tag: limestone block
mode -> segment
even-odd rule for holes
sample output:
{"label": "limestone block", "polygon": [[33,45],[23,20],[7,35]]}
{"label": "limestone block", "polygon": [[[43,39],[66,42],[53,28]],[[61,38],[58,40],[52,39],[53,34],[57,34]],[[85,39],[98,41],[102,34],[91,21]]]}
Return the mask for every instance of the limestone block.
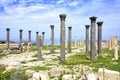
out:
{"label": "limestone block", "polygon": [[117,80],[117,78],[120,78],[120,74],[119,76],[120,73],[118,71],[108,70],[104,68],[99,68],[98,73],[99,80],[109,80],[107,79],[112,80]]}
{"label": "limestone block", "polygon": [[25,75],[27,75],[30,79],[32,77],[35,72],[36,71],[30,70],[26,70]]}
{"label": "limestone block", "polygon": [[37,80],[41,80],[40,74],[37,72],[35,72],[32,77],[33,79]]}

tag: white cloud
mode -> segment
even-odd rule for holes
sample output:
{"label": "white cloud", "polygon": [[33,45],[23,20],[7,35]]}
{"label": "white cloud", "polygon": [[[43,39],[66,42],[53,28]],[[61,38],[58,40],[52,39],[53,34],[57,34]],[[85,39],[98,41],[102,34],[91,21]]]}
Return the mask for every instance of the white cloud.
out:
{"label": "white cloud", "polygon": [[[105,30],[102,32],[106,32],[104,33],[109,34],[109,31],[105,29],[109,28],[110,31],[112,28],[118,29],[120,27],[115,27],[118,26],[120,20],[118,19],[120,15],[119,14],[120,12],[117,13],[117,16],[114,11],[115,7],[111,8],[106,7],[106,4],[109,4],[99,0],[100,1],[93,0],[89,2],[85,3],[81,1],[84,1],[82,0],[77,1],[75,0],[73,2],[67,1],[66,2],[69,4],[66,4],[72,7],[76,6],[74,9],[74,10],[68,7],[63,6],[61,6],[65,4],[66,5],[65,0],[60,0],[56,2],[58,3],[54,5],[48,4],[34,4],[27,7],[23,6],[25,0],[22,0],[21,4],[20,4],[16,6],[13,5],[12,7],[4,7],[6,12],[9,15],[3,14],[5,15],[0,15],[0,25],[4,27],[2,28],[5,29],[7,27],[9,27],[14,30],[14,29],[18,29],[16,30],[23,28],[27,33],[28,29],[31,29],[34,34],[33,36],[35,36],[35,32],[38,31],[40,31],[40,33],[43,31],[47,32],[46,33],[46,38],[49,38],[50,36],[50,29],[49,25],[53,24],[54,26],[55,24],[55,38],[59,38],[60,28],[60,23],[59,14],[65,13],[66,15],[67,13],[66,22],[66,32],[68,26],[72,26],[73,28],[73,38],[75,35],[79,37],[83,37],[85,34],[85,29],[84,25],[89,24],[90,24],[90,22],[89,17],[94,15],[98,17],[97,21],[98,20],[103,20],[104,22]],[[114,27],[113,27],[114,24],[116,26]],[[64,4],[59,4],[62,3]],[[15,32],[17,31],[12,31]],[[27,0],[29,1],[31,0]],[[79,5],[81,6],[78,6]],[[115,22],[112,22],[113,21]],[[66,33],[67,35],[67,32]]]}
{"label": "white cloud", "polygon": [[57,3],[58,4],[65,2],[65,0],[58,0]]}
{"label": "white cloud", "polygon": [[69,2],[69,6],[76,6],[80,3],[76,1],[75,1],[70,3]]}

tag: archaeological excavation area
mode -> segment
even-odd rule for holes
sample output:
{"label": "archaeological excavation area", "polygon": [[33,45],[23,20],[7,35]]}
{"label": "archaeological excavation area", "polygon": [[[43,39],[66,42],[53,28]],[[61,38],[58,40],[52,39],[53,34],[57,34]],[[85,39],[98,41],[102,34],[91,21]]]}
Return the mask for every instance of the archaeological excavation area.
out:
{"label": "archaeological excavation area", "polygon": [[[58,16],[60,23],[56,23],[61,25],[60,26],[56,28],[60,28],[59,43],[60,44],[55,44],[55,34],[56,26],[53,24],[47,24],[49,25],[48,29],[51,31],[49,40],[51,44],[46,44],[45,41],[46,37],[45,36],[47,32],[42,31],[42,33],[38,32],[41,30],[34,32],[31,30],[28,31],[28,40],[24,42],[23,38],[24,34],[23,33],[24,29],[19,29],[19,43],[11,41],[10,39],[10,35],[14,35],[15,34],[10,34],[11,28],[6,28],[6,34],[2,35],[7,37],[5,41],[0,41],[0,80],[120,80],[120,44],[118,38],[119,37],[115,35],[111,35],[110,39],[103,40],[102,35],[104,35],[105,34],[101,32],[105,30],[102,28],[106,26],[104,26],[104,21],[98,21],[96,20],[100,17],[93,16],[88,18],[88,22],[89,20],[90,24],[84,24],[83,28],[85,28],[84,34],[85,38],[80,39],[74,38],[72,31],[74,28],[74,26],[66,26],[66,22],[67,14],[59,14]],[[35,42],[32,42],[32,38],[31,34],[33,33],[37,34],[33,36],[36,36]],[[68,39],[65,38],[67,37]]]}

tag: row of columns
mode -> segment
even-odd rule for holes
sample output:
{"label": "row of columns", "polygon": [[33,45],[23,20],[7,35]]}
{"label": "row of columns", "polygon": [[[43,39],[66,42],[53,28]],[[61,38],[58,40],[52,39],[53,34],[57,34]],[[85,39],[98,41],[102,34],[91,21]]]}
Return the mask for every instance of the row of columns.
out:
{"label": "row of columns", "polygon": [[[8,27],[6,30],[7,35],[6,33],[6,42],[7,50],[10,50],[10,29]],[[29,44],[28,46],[29,50],[27,51],[31,51],[32,50],[31,37],[31,31],[28,31],[28,44]],[[23,49],[23,45],[22,36],[23,30],[19,30],[20,34],[20,45],[19,43],[20,47],[20,50],[22,53]]]}
{"label": "row of columns", "polygon": [[[95,60],[96,58],[95,59],[96,51],[96,21],[97,17],[94,16],[89,18],[91,21],[91,30],[90,41],[90,58],[91,60]],[[103,22],[102,21],[98,21],[100,22],[97,22],[98,28],[98,43],[97,41],[98,45],[98,54],[100,54],[101,52],[102,47],[101,49],[102,44],[101,46],[102,40],[102,26]],[[89,51],[89,29],[90,25],[85,25],[86,29],[86,53],[88,53]]]}
{"label": "row of columns", "polygon": [[110,51],[111,50],[118,45],[118,40],[117,36],[113,36],[109,39],[107,39],[107,47]]}
{"label": "row of columns", "polygon": [[[65,61],[65,22],[66,14],[61,14],[59,15],[60,19],[60,59],[61,61]],[[96,18],[98,17],[93,17],[95,16],[91,17],[90,16],[91,24],[91,39],[90,54],[91,52],[90,56],[91,60],[94,60],[95,58],[95,48],[96,36],[95,32],[96,34],[96,26],[95,28]],[[101,46],[102,36],[101,32],[102,34],[102,29],[101,27],[103,22],[99,22],[97,23],[98,25],[98,53],[102,52],[101,51]],[[51,52],[54,52],[54,25],[50,25],[51,29]],[[90,51],[89,50],[89,35],[88,37],[89,33],[89,25],[86,25],[86,52]],[[68,52],[71,52],[71,28],[73,27],[68,27],[68,31],[69,29],[68,34]],[[21,52],[22,50],[22,30],[20,30],[20,40]],[[9,38],[8,40],[9,37],[8,35],[9,33],[9,29],[7,29],[7,42],[9,42]],[[42,46],[44,42],[44,34],[45,34],[43,31],[42,36],[43,36],[42,38],[43,42],[42,40]],[[31,40],[31,31],[29,31],[29,43]],[[37,36],[36,34],[36,40],[42,39],[40,38],[42,37],[38,38],[38,32],[36,32]],[[9,48],[9,43],[7,43],[8,45]]]}

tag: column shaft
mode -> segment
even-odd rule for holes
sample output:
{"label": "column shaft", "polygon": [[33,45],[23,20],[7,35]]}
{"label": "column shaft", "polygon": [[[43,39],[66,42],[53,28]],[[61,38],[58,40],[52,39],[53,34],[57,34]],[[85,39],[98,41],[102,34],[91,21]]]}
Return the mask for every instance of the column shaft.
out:
{"label": "column shaft", "polygon": [[45,32],[42,32],[42,47],[44,44],[44,36]]}
{"label": "column shaft", "polygon": [[86,53],[90,52],[89,51],[89,26],[91,25],[85,25],[86,29]]}
{"label": "column shaft", "polygon": [[101,21],[102,22],[97,22],[98,26],[98,54],[100,54],[102,49],[102,44],[101,46],[102,42],[102,26],[103,22]]}
{"label": "column shaft", "polygon": [[60,59],[61,61],[65,61],[65,22],[66,14],[62,14],[58,16],[60,16],[61,23],[60,24],[61,28],[60,37]]}
{"label": "column shaft", "polygon": [[71,31],[72,27],[68,27],[68,51],[70,54],[71,50],[71,41],[72,43],[71,39],[72,35],[71,36],[72,32],[72,29]]}
{"label": "column shaft", "polygon": [[96,58],[95,54],[96,54],[95,44],[96,42],[96,36],[95,38],[96,34],[95,32],[96,32],[95,28],[96,30],[95,26],[96,28],[96,18],[98,17],[93,17],[95,16],[91,17],[90,16],[91,24],[91,41],[90,54],[90,60],[95,60]]}
{"label": "column shaft", "polygon": [[28,51],[31,51],[32,49],[31,37],[31,31],[28,31],[29,35],[28,33]]}
{"label": "column shaft", "polygon": [[10,37],[9,33],[10,29],[8,28],[5,30],[7,31],[6,38],[6,42],[7,50],[10,50],[10,44],[9,46],[10,41]]}
{"label": "column shaft", "polygon": [[23,50],[22,39],[22,31],[24,30],[20,30],[20,49],[21,53]]}
{"label": "column shaft", "polygon": [[51,53],[54,52],[54,25],[50,25],[51,29]]}

